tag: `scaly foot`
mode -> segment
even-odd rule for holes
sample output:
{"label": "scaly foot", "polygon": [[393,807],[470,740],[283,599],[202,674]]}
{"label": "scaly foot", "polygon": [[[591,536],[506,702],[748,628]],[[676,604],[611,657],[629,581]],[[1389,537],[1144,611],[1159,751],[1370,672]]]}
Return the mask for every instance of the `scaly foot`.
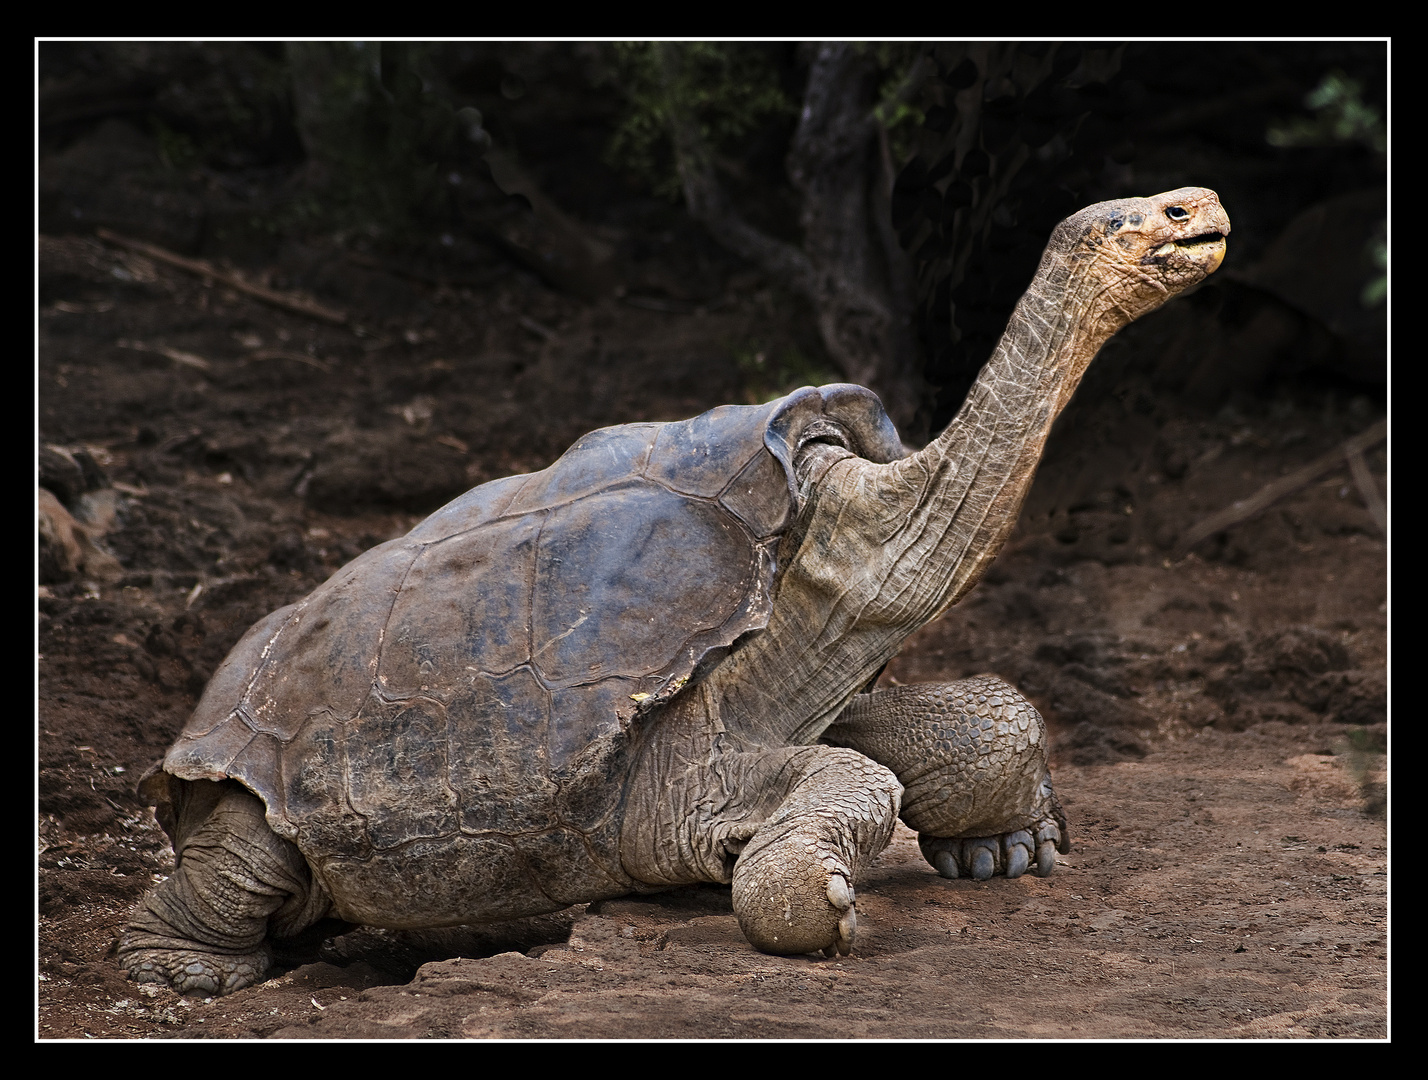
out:
{"label": "scaly foot", "polygon": [[888,769],[851,750],[818,746],[776,751],[768,760],[783,763],[780,773],[791,792],[745,845],[732,872],[732,902],[742,930],[751,943],[761,951],[787,956],[814,952],[848,955],[858,931],[854,884],[866,865],[887,845],[896,819],[901,787]]}
{"label": "scaly foot", "polygon": [[809,837],[795,832],[761,849],[755,863],[741,863],[735,869],[732,901],[743,933],[758,950],[777,955],[793,955],[822,951],[826,956],[850,954],[857,932],[856,898],[850,870],[835,858],[817,858]]}
{"label": "scaly foot", "polygon": [[269,967],[270,957],[265,950],[247,954],[231,955],[198,951],[191,949],[135,948],[128,934],[121,944],[120,963],[134,982],[170,986],[179,994],[209,997],[223,996],[252,985],[260,980]]}

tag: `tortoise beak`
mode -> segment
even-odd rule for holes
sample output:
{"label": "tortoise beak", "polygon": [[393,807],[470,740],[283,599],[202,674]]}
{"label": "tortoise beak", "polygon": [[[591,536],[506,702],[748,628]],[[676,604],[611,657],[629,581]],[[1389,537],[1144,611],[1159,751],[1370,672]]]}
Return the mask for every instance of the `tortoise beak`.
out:
{"label": "tortoise beak", "polygon": [[1212,274],[1219,268],[1223,261],[1227,250],[1227,243],[1222,237],[1215,251],[1205,265],[1205,271],[1207,275]]}

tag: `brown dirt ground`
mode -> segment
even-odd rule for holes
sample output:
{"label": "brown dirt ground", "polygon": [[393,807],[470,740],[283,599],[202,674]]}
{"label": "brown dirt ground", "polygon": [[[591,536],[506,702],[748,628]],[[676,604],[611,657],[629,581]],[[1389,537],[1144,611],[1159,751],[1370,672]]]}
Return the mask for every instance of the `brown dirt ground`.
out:
{"label": "brown dirt ground", "polygon": [[[1173,563],[1165,548],[1184,527],[1365,429],[1381,408],[1324,394],[1173,418],[1136,485],[1102,492],[1055,516],[1029,514],[988,578],[963,605],[916,636],[883,677],[904,682],[993,671],[1022,686],[1052,724],[1055,776],[1076,844],[1049,879],[946,882],[935,875],[904,828],[858,888],[861,938],[850,959],[778,958],[754,953],[737,930],[727,891],[713,886],[596,904],[517,924],[419,935],[363,930],[317,944],[261,984],[220,1000],[193,1000],[127,982],[108,955],[129,906],[172,865],[172,850],[132,786],[183,725],[208,674],[252,621],[305,593],[365,547],[407,530],[426,511],[473,483],[546,464],[585,429],[612,422],[678,418],[749,393],[734,355],[783,349],[808,319],[752,277],[732,283],[726,302],[667,311],[566,299],[513,270],[480,285],[435,285],[353,264],[323,250],[288,252],[269,280],[327,290],[364,314],[361,334],[284,312],[89,238],[40,238],[39,441],[89,451],[114,487],[88,510],[121,571],[40,587],[38,610],[37,1036],[41,1039],[513,1037],[982,1038],[1387,1038],[1386,546],[1343,468]],[[1116,348],[1150,349],[1183,318],[1170,309],[1134,328]],[[1387,466],[1382,446],[1368,460],[1381,491]]]}

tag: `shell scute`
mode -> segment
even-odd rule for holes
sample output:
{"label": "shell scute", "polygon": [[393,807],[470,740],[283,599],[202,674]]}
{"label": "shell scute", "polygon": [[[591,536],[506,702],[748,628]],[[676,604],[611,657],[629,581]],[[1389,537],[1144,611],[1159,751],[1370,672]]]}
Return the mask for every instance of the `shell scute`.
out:
{"label": "shell scute", "polygon": [[463,494],[437,510],[413,528],[405,538],[420,543],[436,542],[505,516],[511,503],[535,474],[519,474],[487,482]]}
{"label": "shell scute", "polygon": [[511,834],[553,826],[552,797],[557,786],[549,775],[548,738],[553,719],[550,695],[527,665],[501,676],[478,675],[459,697],[453,698],[448,710],[450,725],[449,783],[459,803],[461,830],[470,833],[492,832]]}
{"label": "shell scute", "polygon": [[383,691],[396,696],[423,693],[446,701],[479,672],[498,673],[512,670],[530,659],[530,608],[539,536],[547,514],[542,511],[515,518],[484,523],[423,547],[414,559],[391,608],[377,671]]}
{"label": "shell scute", "polygon": [[662,674],[681,642],[670,638],[722,624],[734,613],[748,588],[753,566],[752,546],[746,531],[717,505],[687,498],[655,484],[639,482],[600,498],[583,499],[552,510],[541,536],[532,601],[532,663],[548,686],[562,688],[622,675],[640,676]]}
{"label": "shell scute", "polygon": [[458,831],[459,811],[456,795],[446,783],[448,738],[446,710],[437,701],[422,697],[393,701],[373,693],[354,722],[347,724],[345,785],[347,804],[364,819],[368,840],[375,849],[390,849],[417,839],[448,836]]}
{"label": "shell scute", "polygon": [[721,406],[689,420],[661,425],[644,476],[680,493],[705,498],[715,498],[762,448],[771,406]]}
{"label": "shell scute", "polygon": [[582,437],[547,469],[529,475],[519,492],[504,511],[507,516],[560,506],[574,499],[586,497],[606,489],[623,478],[637,476],[645,466],[661,429],[667,425],[644,423],[600,429]]}

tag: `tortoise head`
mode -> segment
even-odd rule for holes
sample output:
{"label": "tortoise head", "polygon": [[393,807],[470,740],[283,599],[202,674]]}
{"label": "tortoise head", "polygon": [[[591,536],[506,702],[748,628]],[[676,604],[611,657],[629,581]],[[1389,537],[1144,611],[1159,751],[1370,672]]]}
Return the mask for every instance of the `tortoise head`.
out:
{"label": "tortoise head", "polygon": [[1045,257],[1065,260],[1069,275],[1087,274],[1083,289],[1076,289],[1092,311],[1113,325],[1112,332],[1202,281],[1222,264],[1230,222],[1214,190],[1189,187],[1145,198],[1128,198],[1095,204],[1065,220],[1054,233]]}

